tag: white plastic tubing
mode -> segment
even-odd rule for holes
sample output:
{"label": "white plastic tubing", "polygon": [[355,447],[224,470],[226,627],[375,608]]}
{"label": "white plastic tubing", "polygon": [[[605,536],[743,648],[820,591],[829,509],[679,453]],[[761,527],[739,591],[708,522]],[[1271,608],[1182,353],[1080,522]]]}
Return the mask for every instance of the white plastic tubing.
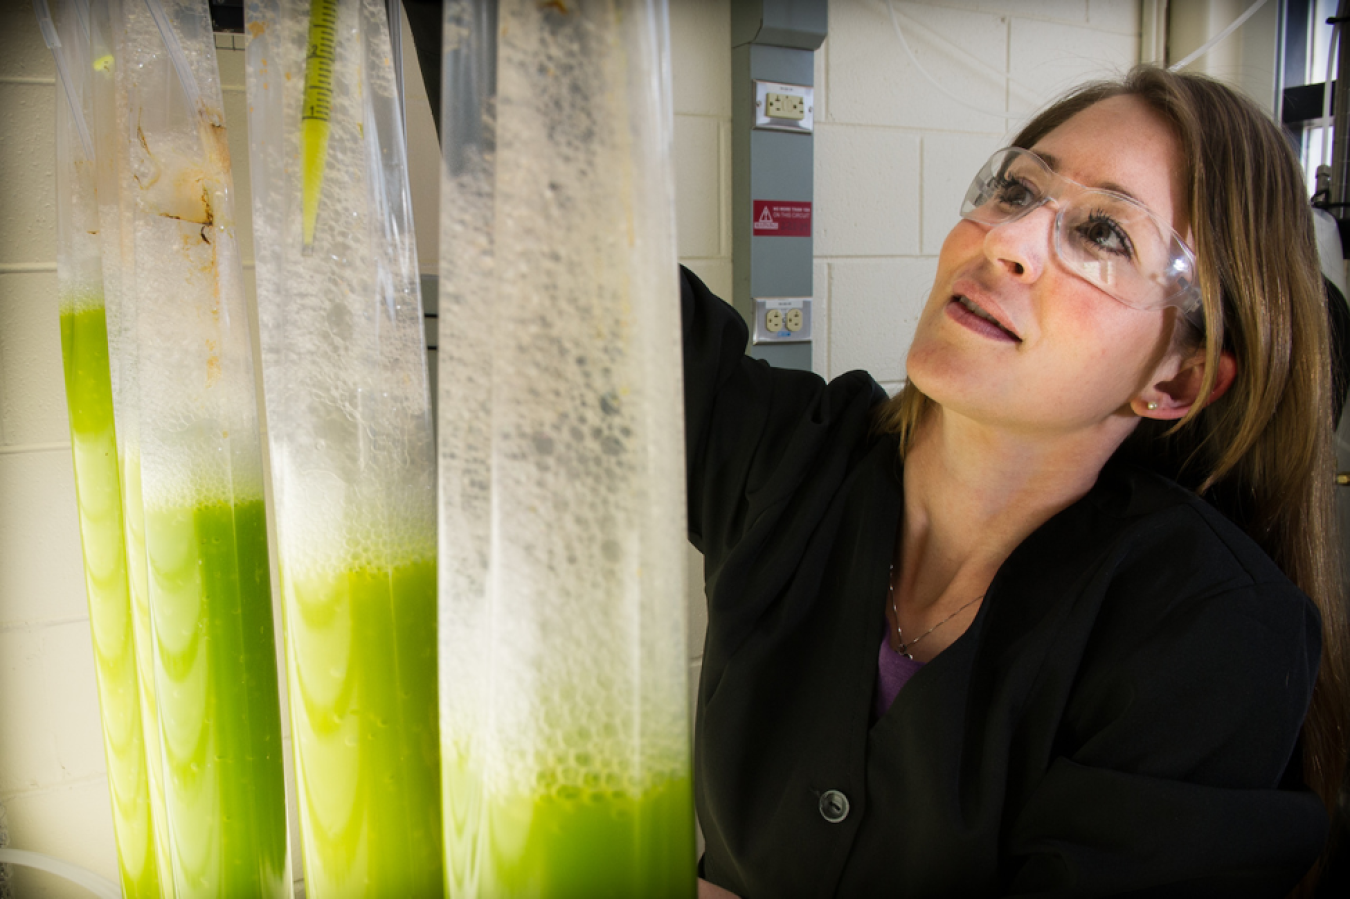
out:
{"label": "white plastic tubing", "polygon": [[12,864],[30,867],[56,875],[89,891],[99,899],[121,899],[123,894],[116,884],[88,870],[68,862],[39,853],[8,848],[0,848],[0,864]]}

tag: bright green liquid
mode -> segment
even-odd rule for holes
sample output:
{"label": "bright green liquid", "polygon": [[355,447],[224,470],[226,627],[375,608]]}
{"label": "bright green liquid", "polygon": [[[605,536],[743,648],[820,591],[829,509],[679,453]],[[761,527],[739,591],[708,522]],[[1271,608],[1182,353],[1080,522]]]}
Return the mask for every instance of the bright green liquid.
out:
{"label": "bright green liquid", "polygon": [[122,459],[122,491],[131,605],[135,632],[136,657],[141,691],[141,705],[156,852],[164,899],[174,899],[169,833],[163,783],[163,759],[153,657],[153,643],[144,530],[144,513],[140,484],[141,474],[139,457],[132,448]]}
{"label": "bright green liquid", "polygon": [[146,509],[146,535],[156,655],[155,661],[165,764],[165,785],[175,886],[180,897],[244,897],[289,896],[287,832],[279,705],[264,510],[261,499],[232,505],[222,502],[164,510]]}
{"label": "bright green liquid", "polygon": [[443,886],[438,711],[436,566],[428,560],[381,568],[360,568],[286,582],[286,622],[294,741],[307,895],[322,899],[350,896],[438,896]]}
{"label": "bright green liquid", "polygon": [[[561,787],[534,795],[491,799],[478,815],[462,815],[481,793],[476,782],[453,776],[447,792],[447,858],[451,859],[447,879],[451,896],[506,897],[598,897],[660,899],[667,897],[693,897],[696,893],[696,864],[691,782],[686,778],[658,784],[636,797],[622,792]],[[461,821],[461,833],[450,833],[451,821]]]}
{"label": "bright green liquid", "polygon": [[121,884],[124,896],[160,896],[160,879],[153,838],[151,791],[141,713],[141,701],[129,591],[104,307],[63,310],[60,321],[65,378],[88,599]]}

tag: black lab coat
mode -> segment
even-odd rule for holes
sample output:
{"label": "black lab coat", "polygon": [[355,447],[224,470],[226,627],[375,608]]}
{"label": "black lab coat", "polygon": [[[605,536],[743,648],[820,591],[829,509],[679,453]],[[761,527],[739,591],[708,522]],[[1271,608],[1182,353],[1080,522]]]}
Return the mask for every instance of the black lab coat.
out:
{"label": "black lab coat", "polygon": [[1280,896],[1311,866],[1326,836],[1326,814],[1299,776],[1296,748],[1320,658],[1319,618],[1314,606],[1238,528],[1190,492],[1142,469],[1113,462],[1088,494],[1035,531],[1001,567],[968,631],[912,678],[882,719],[870,722],[889,568],[903,504],[896,439],[869,433],[869,412],[886,395],[860,371],[826,383],[810,373],[773,369],[744,356],[746,328],[737,315],[686,271],[682,274],[690,538],[704,554],[709,619],[698,699],[695,756],[696,804],[707,843],[704,877],[750,899],[840,896],[970,897],[1004,895]]}

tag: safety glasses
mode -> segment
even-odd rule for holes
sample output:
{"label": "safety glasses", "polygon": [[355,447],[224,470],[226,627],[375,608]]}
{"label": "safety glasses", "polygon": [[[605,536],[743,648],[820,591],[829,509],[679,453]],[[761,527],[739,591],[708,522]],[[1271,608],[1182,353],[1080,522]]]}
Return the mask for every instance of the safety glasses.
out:
{"label": "safety glasses", "polygon": [[1089,188],[1057,174],[1045,161],[1029,150],[1007,147],[996,152],[974,178],[959,212],[965,219],[994,227],[1015,221],[1047,203],[1056,208],[1052,241],[1057,257],[1068,270],[1127,306],[1140,309],[1159,309],[1174,305],[1187,314],[1200,305],[1195,256],[1172,228],[1135,199],[1113,191]]}

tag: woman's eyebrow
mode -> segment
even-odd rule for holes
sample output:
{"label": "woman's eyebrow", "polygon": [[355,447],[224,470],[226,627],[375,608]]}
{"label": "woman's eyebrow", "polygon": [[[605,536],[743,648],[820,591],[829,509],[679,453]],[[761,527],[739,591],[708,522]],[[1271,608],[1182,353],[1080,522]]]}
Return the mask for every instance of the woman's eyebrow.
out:
{"label": "woman's eyebrow", "polygon": [[[1094,186],[1094,189],[1107,190],[1128,197],[1141,205],[1145,205],[1139,198],[1122,186],[1114,182],[1107,181]],[[1060,168],[1060,161],[1054,155],[1038,150],[1030,150],[1043,160],[1050,168],[1058,173]]]}

